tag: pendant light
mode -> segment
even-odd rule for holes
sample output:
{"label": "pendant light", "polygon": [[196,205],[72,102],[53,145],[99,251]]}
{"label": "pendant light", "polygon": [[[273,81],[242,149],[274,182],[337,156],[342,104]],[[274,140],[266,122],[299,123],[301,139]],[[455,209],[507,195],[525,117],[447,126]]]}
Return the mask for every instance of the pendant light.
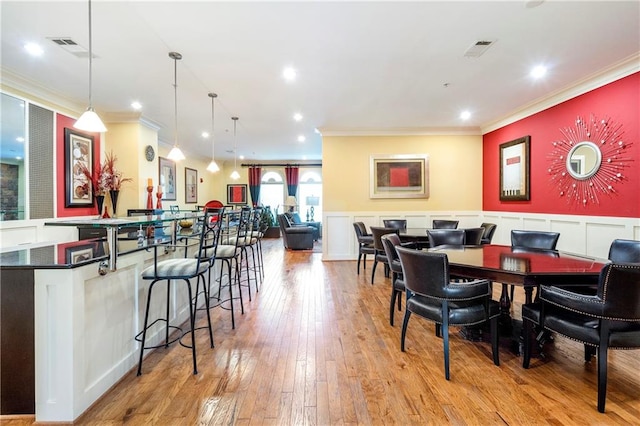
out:
{"label": "pendant light", "polygon": [[89,105],[87,109],[73,125],[74,128],[90,132],[106,132],[107,130],[105,126],[93,108],[92,103],[92,61],[93,57],[92,48],[92,13],[91,0],[88,0],[89,33]]}
{"label": "pendant light", "polygon": [[232,180],[233,179],[236,180],[240,178],[240,175],[237,170],[237,147],[236,132],[236,128],[238,117],[231,117],[234,122],[234,169],[230,176]]}
{"label": "pendant light", "polygon": [[212,156],[211,161],[206,169],[210,172],[215,173],[219,171],[219,167],[215,160],[215,145],[214,122],[214,101],[218,94],[212,93],[207,94],[211,98],[212,124],[211,128],[212,150]]}
{"label": "pendant light", "polygon": [[174,145],[173,147],[167,156],[168,159],[175,161],[180,161],[185,159],[184,155],[178,146],[178,114],[177,91],[177,61],[182,59],[182,55],[177,52],[170,52],[169,57],[174,60],[174,116],[175,120],[174,127]]}

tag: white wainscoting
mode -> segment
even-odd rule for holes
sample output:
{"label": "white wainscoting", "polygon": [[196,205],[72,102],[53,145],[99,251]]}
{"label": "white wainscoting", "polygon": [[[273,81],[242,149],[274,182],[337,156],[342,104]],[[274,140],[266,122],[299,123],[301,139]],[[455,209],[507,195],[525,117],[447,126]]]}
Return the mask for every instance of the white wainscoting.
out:
{"label": "white wainscoting", "polygon": [[357,260],[358,247],[352,222],[362,221],[367,227],[383,225],[383,219],[406,219],[408,227],[430,227],[433,219],[459,220],[459,228],[478,227],[482,222],[496,223],[497,227],[492,243],[510,245],[510,234],[512,229],[537,230],[560,232],[560,238],[557,246],[559,250],[606,259],[611,242],[616,238],[640,240],[640,218],[629,218],[567,215],[482,211],[459,211],[413,212],[408,213],[359,211],[353,212],[338,212],[324,211],[323,216],[323,261]]}

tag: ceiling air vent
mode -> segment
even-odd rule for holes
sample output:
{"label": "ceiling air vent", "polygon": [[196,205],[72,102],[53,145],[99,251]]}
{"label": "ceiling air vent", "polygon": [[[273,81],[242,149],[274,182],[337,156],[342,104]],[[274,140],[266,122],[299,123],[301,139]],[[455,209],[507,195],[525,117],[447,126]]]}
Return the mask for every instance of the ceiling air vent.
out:
{"label": "ceiling air vent", "polygon": [[495,40],[479,40],[474,43],[464,54],[465,57],[470,57],[474,58],[479,57],[486,52],[487,49],[494,44]]}
{"label": "ceiling air vent", "polygon": [[[61,47],[68,52],[79,58],[88,58],[88,50],[78,44],[70,38],[66,37],[48,37],[48,39],[52,41]],[[94,53],[94,58],[96,57]]]}

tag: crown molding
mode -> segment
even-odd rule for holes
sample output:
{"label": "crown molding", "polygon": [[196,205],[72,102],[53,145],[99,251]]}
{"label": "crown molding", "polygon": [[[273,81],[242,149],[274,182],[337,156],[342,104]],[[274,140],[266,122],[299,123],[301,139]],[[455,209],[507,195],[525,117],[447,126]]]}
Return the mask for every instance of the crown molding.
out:
{"label": "crown molding", "polygon": [[629,57],[600,71],[589,76],[551,94],[525,105],[506,116],[481,126],[481,134],[485,134],[503,127],[571,99],[640,71],[640,51]]}
{"label": "crown molding", "polygon": [[481,131],[480,127],[434,127],[432,128],[406,128],[384,129],[342,129],[320,128],[319,129],[323,137],[332,136],[406,136],[459,135],[481,135]]}
{"label": "crown molding", "polygon": [[0,72],[2,77],[2,85],[27,95],[34,101],[43,105],[48,105],[54,110],[65,110],[71,115],[78,118],[86,108],[86,105],[80,104],[74,100],[66,96],[62,93],[51,89],[33,80],[28,79],[5,68],[0,68]]}

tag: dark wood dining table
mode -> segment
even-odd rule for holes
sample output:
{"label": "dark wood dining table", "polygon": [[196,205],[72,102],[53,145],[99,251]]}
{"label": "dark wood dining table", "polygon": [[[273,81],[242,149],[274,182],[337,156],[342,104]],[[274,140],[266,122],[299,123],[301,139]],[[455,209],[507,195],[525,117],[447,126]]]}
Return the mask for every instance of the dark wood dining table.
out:
{"label": "dark wood dining table", "polygon": [[510,330],[513,320],[510,315],[510,302],[506,285],[509,284],[523,287],[525,292],[525,303],[531,303],[533,299],[533,290],[540,285],[556,285],[560,286],[585,285],[594,285],[598,283],[600,271],[605,266],[606,260],[558,251],[513,248],[509,246],[488,244],[476,246],[440,246],[427,249],[431,252],[447,253],[450,275],[463,278],[486,279],[502,284],[502,293],[500,298],[501,312],[501,327],[504,331],[504,324]]}

